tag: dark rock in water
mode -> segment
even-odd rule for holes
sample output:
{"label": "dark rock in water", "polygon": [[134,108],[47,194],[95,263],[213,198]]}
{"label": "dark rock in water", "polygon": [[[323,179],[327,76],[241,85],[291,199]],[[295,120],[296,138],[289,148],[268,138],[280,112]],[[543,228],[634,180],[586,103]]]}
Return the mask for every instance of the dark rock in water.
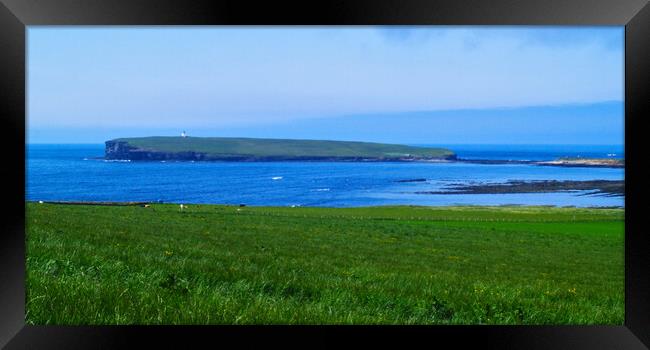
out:
{"label": "dark rock in water", "polygon": [[418,194],[488,194],[511,193],[540,193],[570,191],[594,191],[594,194],[609,196],[625,196],[625,185],[624,180],[616,180],[564,181],[551,180],[531,181],[512,180],[505,183],[465,184],[457,184],[449,186],[446,190],[436,191],[430,191],[414,192]]}
{"label": "dark rock in water", "polygon": [[397,182],[401,183],[412,182],[423,182],[428,181],[424,178],[418,178],[414,179],[407,179],[394,181]]}
{"label": "dark rock in water", "polygon": [[246,205],[244,204],[239,204],[239,207],[246,207]]}

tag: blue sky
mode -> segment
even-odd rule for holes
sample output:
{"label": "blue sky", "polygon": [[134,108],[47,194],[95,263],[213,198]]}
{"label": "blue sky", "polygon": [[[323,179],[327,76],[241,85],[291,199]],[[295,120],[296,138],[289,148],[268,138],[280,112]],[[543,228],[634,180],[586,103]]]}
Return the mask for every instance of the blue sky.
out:
{"label": "blue sky", "polygon": [[37,27],[28,27],[28,143],[99,143],[118,136],[177,135],[183,129],[196,136],[230,136],[316,138],[429,144],[488,143],[623,144],[624,27],[185,27]]}

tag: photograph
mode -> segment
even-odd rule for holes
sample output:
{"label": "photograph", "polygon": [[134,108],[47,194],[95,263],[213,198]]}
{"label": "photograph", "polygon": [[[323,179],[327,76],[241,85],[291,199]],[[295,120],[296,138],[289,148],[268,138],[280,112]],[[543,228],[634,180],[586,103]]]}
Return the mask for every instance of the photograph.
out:
{"label": "photograph", "polygon": [[25,325],[576,325],[623,326],[625,321],[625,26],[498,25],[176,26],[29,25],[25,32]]}

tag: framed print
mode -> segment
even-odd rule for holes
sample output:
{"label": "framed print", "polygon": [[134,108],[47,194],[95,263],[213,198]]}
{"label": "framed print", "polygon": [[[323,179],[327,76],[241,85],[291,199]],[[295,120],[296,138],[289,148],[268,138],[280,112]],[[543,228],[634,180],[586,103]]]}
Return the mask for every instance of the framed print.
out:
{"label": "framed print", "polygon": [[140,341],[175,348],[194,341],[284,342],[281,337],[305,336],[305,344],[340,343],[340,337],[361,337],[379,343],[409,339],[434,339],[453,346],[482,346],[490,348],[645,349],[650,343],[648,239],[643,230],[647,173],[643,168],[644,119],[647,115],[650,8],[645,1],[480,2],[476,1],[341,1],[242,3],[235,2],[109,1],[2,1],[0,38],[6,181],[2,259],[0,344],[9,348],[124,347]]}

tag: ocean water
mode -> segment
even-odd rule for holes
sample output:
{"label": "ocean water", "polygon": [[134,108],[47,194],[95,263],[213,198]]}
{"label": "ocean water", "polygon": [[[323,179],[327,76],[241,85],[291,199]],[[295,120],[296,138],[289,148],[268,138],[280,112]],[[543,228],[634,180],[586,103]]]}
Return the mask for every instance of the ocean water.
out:
{"label": "ocean water", "polygon": [[[510,180],[624,180],[624,168],[604,168],[551,167],[520,164],[414,163],[292,162],[131,162],[102,160],[104,144],[92,145],[28,145],[26,163],[26,200],[63,201],[160,201],[170,203],[197,203],[287,206],[321,206],[344,207],[385,205],[544,205],[589,207],[594,206],[624,206],[624,198],[591,194],[584,191],[554,193],[445,195],[417,194],[413,192],[443,189],[446,185],[459,183],[502,182]],[[449,147],[462,158],[473,159],[550,160],[566,156],[599,157],[624,157],[623,148],[616,146],[553,146],[459,145]],[[425,177],[426,181],[401,183],[396,181]]]}
{"label": "ocean water", "polygon": [[450,146],[429,144],[420,146],[446,147],[454,150],[462,158],[469,159],[510,160],[524,160],[537,161],[552,160],[564,157],[601,158],[611,158],[620,159],[624,158],[624,147],[621,145],[516,145],[458,145]]}

